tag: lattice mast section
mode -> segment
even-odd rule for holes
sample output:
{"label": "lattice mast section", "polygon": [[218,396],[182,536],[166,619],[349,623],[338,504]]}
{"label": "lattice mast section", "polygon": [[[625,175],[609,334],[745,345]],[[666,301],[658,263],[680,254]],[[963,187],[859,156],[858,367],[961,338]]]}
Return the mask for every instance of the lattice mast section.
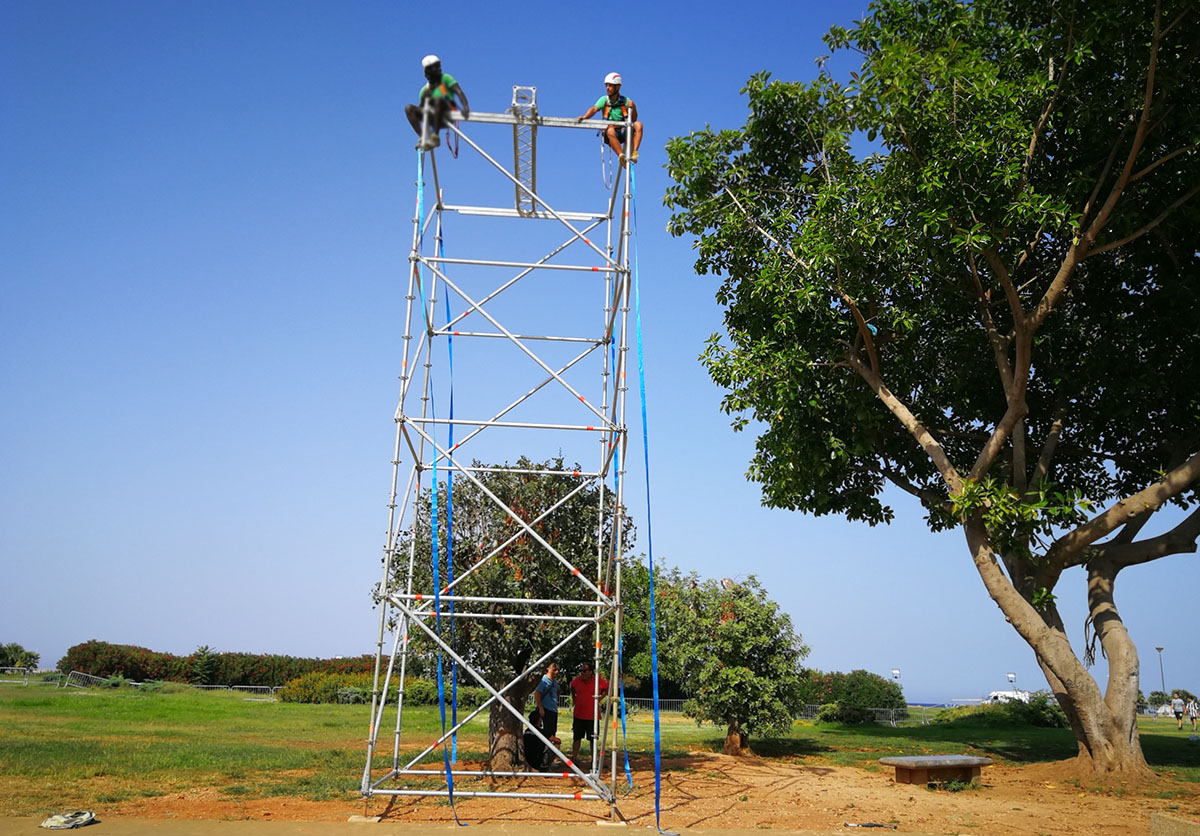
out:
{"label": "lattice mast section", "polygon": [[[383,577],[379,590],[380,618],[366,762],[362,778],[363,796],[503,796],[604,801],[616,817],[617,762],[615,693],[620,676],[622,526],[627,438],[625,419],[630,289],[630,175],[625,170],[594,211],[567,211],[551,206],[536,190],[538,128],[597,130],[597,125],[538,114],[535,87],[516,87],[509,113],[472,113],[470,123],[511,125],[514,169],[508,170],[456,121],[449,125],[465,154],[477,154],[496,176],[511,183],[516,197],[513,208],[446,202],[435,150],[421,153],[404,318],[402,360]],[[527,721],[521,708],[503,698],[541,672],[548,658],[587,648],[595,670],[608,672],[610,695],[600,697],[590,763],[577,764]],[[421,514],[423,495],[444,492],[450,475],[469,484],[503,513],[513,535],[476,543],[471,559],[454,578],[432,583],[417,542],[455,541],[457,531],[437,531],[438,514]],[[420,636],[426,649],[457,665],[459,681],[483,688],[488,697],[480,707],[461,712],[433,737],[407,731],[403,688]],[[564,764],[559,772],[492,770],[489,764],[446,763],[457,732],[495,705],[511,714]],[[456,344],[491,341],[509,347],[513,365],[533,370],[535,376],[478,413],[449,415],[443,398]],[[554,624],[566,635],[502,682],[475,649],[454,640],[455,625],[467,619]],[[448,257],[443,250],[443,231],[464,215],[529,229],[533,222],[560,230],[561,240],[548,251],[532,242],[528,257],[489,258],[487,253]],[[555,594],[539,598],[470,594],[471,585],[520,537],[539,546],[544,563],[562,575]],[[582,333],[562,333],[559,318],[521,290],[549,276],[595,281],[593,324]],[[596,551],[593,555],[565,554],[538,531],[539,524],[578,494],[596,487]],[[515,464],[529,443],[548,444],[581,434],[596,438],[600,451],[594,471],[547,471]],[[530,479],[572,479],[575,487],[537,514],[508,504],[488,486],[498,473]],[[475,465],[470,451],[496,436],[488,451],[510,450],[502,464]],[[520,328],[505,323],[512,310],[522,311]],[[446,188],[470,193],[470,184],[446,184]],[[506,369],[495,368],[491,380],[507,379]],[[578,142],[568,131],[557,140]],[[609,520],[610,543],[601,536]]]}

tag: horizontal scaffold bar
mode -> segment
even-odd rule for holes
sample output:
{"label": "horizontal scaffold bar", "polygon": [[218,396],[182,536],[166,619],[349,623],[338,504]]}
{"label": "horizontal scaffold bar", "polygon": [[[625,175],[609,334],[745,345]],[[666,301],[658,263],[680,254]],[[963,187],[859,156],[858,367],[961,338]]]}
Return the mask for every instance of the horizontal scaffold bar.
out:
{"label": "horizontal scaffold bar", "polygon": [[[579,120],[575,117],[527,116],[518,117],[510,113],[491,113],[472,110],[468,119],[463,119],[461,112],[453,111],[450,115],[452,120],[459,122],[514,125],[518,124],[545,127],[575,128],[596,131],[602,129],[615,122],[596,120]],[[629,121],[624,123],[616,122],[615,124],[629,125]]]}
{"label": "horizontal scaffold bar", "polygon": [[[542,211],[533,211],[522,213],[513,208],[458,205],[443,204],[440,209],[464,215],[499,217],[511,217],[549,219],[556,219],[555,215]],[[575,221],[606,220],[611,216],[606,212],[573,212],[559,211],[556,218]]]}
{"label": "horizontal scaffold bar", "polygon": [[513,268],[545,269],[586,272],[624,272],[623,267],[553,264],[542,262],[520,262],[489,260],[452,258],[417,255],[413,255],[412,259],[427,263],[453,264]]}
{"label": "horizontal scaffold bar", "polygon": [[[502,777],[516,777],[562,779],[579,779],[574,774],[564,771],[542,772],[522,772],[462,770],[451,770],[451,775],[472,778],[488,779]],[[447,772],[443,769],[398,769],[393,771],[385,778],[390,778],[400,775],[409,775],[426,776],[435,778],[444,776]]]}
{"label": "horizontal scaffold bar", "polygon": [[536,335],[514,334],[510,336],[502,333],[476,332],[441,329],[437,329],[431,332],[435,335],[445,335],[481,338],[516,339],[526,341],[538,340],[556,342],[579,343],[591,345],[599,345],[606,341],[602,338],[549,336],[545,335]]}
{"label": "horizontal scaffold bar", "polygon": [[[537,798],[569,800],[609,800],[593,793],[539,793],[517,792],[481,791],[463,791],[455,790],[453,794],[457,798],[480,797]],[[449,792],[445,790],[410,790],[388,789],[375,789],[370,791],[369,795],[418,796],[448,796]]]}
{"label": "horizontal scaffold bar", "polygon": [[[583,600],[513,598],[475,596],[462,596],[442,594],[438,597],[443,602],[507,603],[515,605],[571,606],[594,607],[600,605],[607,605],[611,602],[605,599]],[[426,601],[434,601],[434,593],[392,593],[388,596],[395,600]]]}
{"label": "horizontal scaffold bar", "polygon": [[589,425],[547,424],[527,422],[508,422],[484,420],[458,419],[441,419],[402,415],[395,420],[415,424],[428,425],[426,424],[473,426],[500,427],[522,429],[587,431],[618,431],[613,426]]}

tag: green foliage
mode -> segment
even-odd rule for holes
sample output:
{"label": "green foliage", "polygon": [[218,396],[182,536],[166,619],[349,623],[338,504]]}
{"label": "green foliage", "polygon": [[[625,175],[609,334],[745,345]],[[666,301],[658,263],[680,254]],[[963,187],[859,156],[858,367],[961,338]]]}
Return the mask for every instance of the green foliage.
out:
{"label": "green foliage", "polygon": [[40,654],[27,650],[17,643],[11,642],[0,646],[0,667],[17,667],[31,669],[37,668],[40,660]]}
{"label": "green foliage", "polygon": [[1019,700],[973,706],[962,706],[946,710],[933,719],[936,724],[952,724],[962,727],[1003,728],[1015,726],[1031,726],[1041,728],[1068,728],[1067,716],[1050,693],[1043,692],[1033,694],[1028,704]]}
{"label": "green foliage", "polygon": [[337,690],[336,701],[339,704],[360,704],[367,703],[369,699],[368,692],[361,688],[346,686],[342,686]]}
{"label": "green foliage", "polygon": [[[702,129],[668,141],[670,233],[693,239],[696,273],[717,277],[716,299],[725,308],[723,333],[712,335],[701,356],[736,430],[753,426],[758,436],[748,476],[761,484],[765,505],[877,524],[893,519],[883,491],[892,485],[921,500],[932,530],[963,526],[992,596],[1024,636],[1061,628],[1055,589],[1068,567],[1085,566],[1110,583],[1119,569],[1194,549],[1198,529],[1192,516],[1161,537],[1136,538],[1165,504],[1191,508],[1200,488],[1200,365],[1193,356],[1200,339],[1200,112],[1193,104],[1200,77],[1195,45],[1198,10],[1186,0],[1132,6],[1113,0],[1079,4],[1036,0],[877,0],[854,26],[830,31],[827,46],[862,56],[847,85],[824,70],[809,84],[756,75],[746,83],[747,119],[738,129]],[[1110,712],[1084,663],[1042,642],[1073,702],[1091,712]],[[1114,607],[1100,595],[1091,614],[1107,650],[1132,648]],[[1076,726],[1108,739],[1080,741],[1089,749],[1130,746],[1113,723]],[[1130,689],[1129,653],[1110,654],[1110,695]],[[1139,495],[1129,507],[1100,519],[1094,509]]]}
{"label": "green foliage", "polygon": [[[275,694],[281,702],[315,704],[350,704],[370,702],[374,674],[313,672],[289,681]],[[437,682],[414,678],[406,679],[404,698],[406,706],[438,705]],[[457,702],[460,708],[473,708],[481,704],[489,696],[486,690],[480,687],[459,685],[457,689]],[[445,700],[450,704],[451,698],[451,683],[448,677],[444,685]],[[394,682],[389,689],[388,699],[395,701],[399,692]]]}
{"label": "green foliage", "polygon": [[1066,715],[1054,697],[1049,692],[1035,692],[1027,702],[1016,700],[1010,701],[1004,705],[1016,721],[1025,722],[1033,726],[1045,728],[1067,728],[1069,724]]}
{"label": "green foliage", "polygon": [[804,703],[822,705],[817,719],[826,722],[856,723],[874,721],[874,714],[868,709],[877,708],[901,709],[906,706],[902,690],[897,682],[865,670],[859,669],[849,673],[806,670],[801,683],[801,693]]}
{"label": "green foliage", "polygon": [[215,682],[218,664],[218,659],[207,645],[199,646],[189,659],[189,673],[191,683],[199,685],[224,684]]}
{"label": "green foliage", "polygon": [[[858,370],[869,365],[866,322],[876,328],[871,347],[890,391],[932,431],[949,460],[967,472],[1008,404],[987,334],[992,327],[1010,352],[1014,322],[1001,284],[1010,275],[1026,311],[1044,296],[1078,237],[1078,224],[1110,152],[1129,152],[1132,132],[1123,127],[1142,105],[1152,6],[1133,14],[1116,2],[1089,3],[1074,14],[1038,1],[881,0],[853,30],[836,29],[826,38],[831,48],[860,50],[863,64],[848,87],[824,74],[809,85],[754,75],[744,88],[750,113],[742,129],[700,131],[668,141],[670,232],[695,237],[697,273],[719,275],[727,336],[713,335],[701,358],[715,381],[728,391],[722,404],[740,429],[752,418],[762,430],[750,472],[770,505],[879,523],[893,515],[878,497],[892,477],[924,495],[936,527],[949,492],[935,464],[913,438],[911,424],[888,411]],[[1142,488],[1173,462],[1196,450],[1197,370],[1184,347],[1200,339],[1196,199],[1174,206],[1200,178],[1200,154],[1188,152],[1146,172],[1145,189],[1123,201],[1097,246],[1135,232],[1167,210],[1152,239],[1141,237],[1078,265],[1060,313],[1042,324],[1027,393],[1027,429],[1035,451],[1055,433],[1055,477],[1029,498],[1002,489],[1012,482],[1012,459],[1001,456],[977,486],[1009,506],[992,514],[997,525],[1037,517],[1047,525],[1074,520],[1082,496],[1098,502]],[[1198,113],[1171,103],[1191,100],[1197,80],[1197,63],[1183,58],[1181,23],[1160,55],[1161,118],[1138,169],[1195,141]],[[882,152],[861,158],[851,151],[851,138],[863,134],[880,141]],[[1069,409],[1071,436],[1058,438],[1055,417]],[[1165,20],[1180,13],[1180,3],[1167,2]]]}
{"label": "green foliage", "polygon": [[689,696],[683,712],[699,721],[714,722],[743,735],[769,736],[786,733],[804,703],[800,689],[800,662],[810,651],[794,631],[790,617],[778,607],[753,575],[740,582],[701,580],[695,575],[680,577],[675,572],[659,587],[660,651],[671,673],[678,675]]}
{"label": "green foliage", "polygon": [[[468,478],[455,478],[453,488],[453,558],[458,571],[493,556],[455,586],[455,594],[466,596],[541,599],[562,597],[563,589],[576,588],[582,596],[587,589],[573,579],[563,565]],[[597,556],[610,553],[616,525],[610,510],[616,501],[606,487],[594,483],[572,494],[580,485],[579,464],[569,465],[560,457],[541,462],[521,458],[512,466],[532,473],[510,473],[484,469],[475,473],[487,490],[527,521],[538,535],[561,553],[595,584]],[[456,620],[453,633],[444,630],[451,645],[496,686],[506,684],[533,661],[558,644],[577,626],[567,621],[469,618]],[[410,545],[415,551],[414,589],[429,591],[434,586],[430,542],[432,499],[428,490],[419,499],[414,526],[398,546],[391,583],[393,589],[404,589]],[[566,671],[592,656],[593,645],[581,639],[563,649],[556,660]],[[441,531],[437,573],[443,584],[448,574],[448,553],[445,547],[446,495],[444,485],[438,496]],[[627,549],[633,543],[634,529],[627,517],[620,517],[621,534]],[[409,631],[416,650],[428,652],[431,642],[416,628]],[[511,609],[514,614],[544,614],[546,609],[533,606]],[[521,701],[537,682],[532,679],[525,690],[514,688],[514,698]],[[606,512],[597,524],[601,499]],[[459,607],[482,606],[463,603]]]}
{"label": "green foliage", "polygon": [[[95,640],[71,646],[56,666],[59,671],[65,673],[76,670],[99,676],[118,674],[135,681],[165,681],[187,683],[277,687],[288,680],[309,672],[318,671],[341,673],[373,671],[374,660],[371,656],[331,659],[300,658],[280,655],[239,653],[215,653],[203,646],[189,656],[182,657],[129,645],[117,645]],[[197,679],[197,671],[204,675]]]}

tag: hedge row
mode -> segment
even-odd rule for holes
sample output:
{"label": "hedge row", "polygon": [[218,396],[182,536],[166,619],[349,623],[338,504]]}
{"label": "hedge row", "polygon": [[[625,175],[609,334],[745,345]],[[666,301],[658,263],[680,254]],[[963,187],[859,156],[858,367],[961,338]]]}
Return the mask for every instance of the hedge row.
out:
{"label": "hedge row", "polygon": [[110,644],[106,642],[92,640],[71,647],[56,666],[63,673],[76,670],[103,677],[119,676],[136,681],[156,680],[204,684],[274,686],[313,672],[349,674],[372,672],[374,667],[374,657],[368,655],[338,659],[301,658],[274,654],[218,653],[202,648],[187,656],[178,656],[135,646]]}
{"label": "hedge row", "polygon": [[871,708],[904,708],[906,703],[899,683],[862,669],[847,673],[810,670],[800,683],[804,703],[822,705],[818,719],[822,721],[852,723],[869,721],[872,717]]}
{"label": "hedge row", "polygon": [[[373,676],[369,673],[350,674],[338,673],[312,672],[287,682],[277,693],[277,698],[283,702],[308,703],[370,703]],[[439,700],[436,682],[409,677],[405,683],[405,704],[410,705],[437,705]],[[488,691],[479,687],[459,685],[457,689],[457,703],[460,708],[473,708],[481,704],[488,696]],[[389,688],[388,699],[393,702],[397,696],[397,684],[393,683]],[[451,700],[450,683],[445,683],[445,700]]]}

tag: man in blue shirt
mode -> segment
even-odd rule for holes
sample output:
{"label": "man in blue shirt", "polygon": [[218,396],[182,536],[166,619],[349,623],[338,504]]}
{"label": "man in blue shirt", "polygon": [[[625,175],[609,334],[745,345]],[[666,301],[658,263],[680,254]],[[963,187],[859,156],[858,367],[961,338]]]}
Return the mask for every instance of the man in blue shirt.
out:
{"label": "man in blue shirt", "polygon": [[534,691],[534,697],[537,708],[538,714],[542,721],[541,730],[548,739],[557,736],[559,686],[555,678],[559,670],[557,664],[552,661],[547,666],[545,673]]}

